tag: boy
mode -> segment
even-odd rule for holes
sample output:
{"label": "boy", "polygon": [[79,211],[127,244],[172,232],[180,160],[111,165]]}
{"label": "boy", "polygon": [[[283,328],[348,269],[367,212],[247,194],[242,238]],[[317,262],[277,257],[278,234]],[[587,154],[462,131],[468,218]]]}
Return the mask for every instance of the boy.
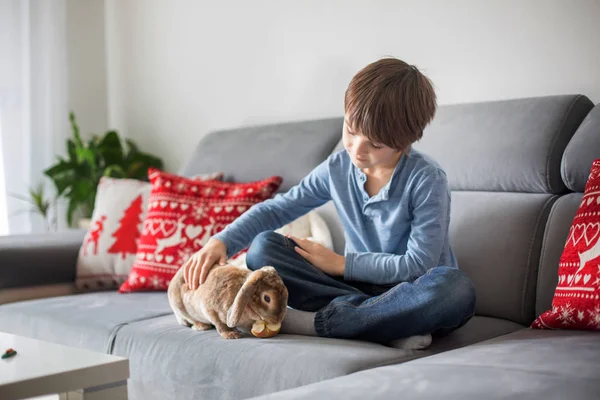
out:
{"label": "boy", "polygon": [[[385,58],[368,65],[353,77],[345,94],[345,116],[343,132],[344,150],[331,155],[298,184],[287,192],[254,206],[212,239],[184,265],[185,280],[195,290],[215,263],[225,264],[226,259],[251,243],[246,260],[248,267],[255,270],[265,265],[274,266],[288,288],[290,309],[283,323],[293,320],[295,333],[314,334],[325,337],[362,339],[382,343],[409,337],[422,338],[420,347],[426,347],[431,341],[431,334],[447,333],[461,326],[472,317],[475,305],[474,287],[468,277],[458,269],[456,259],[449,244],[450,194],[445,173],[438,164],[412,148],[411,144],[421,138],[425,126],[433,119],[436,108],[436,97],[431,83],[417,68],[397,59]],[[279,235],[273,231],[325,203],[333,200],[344,228],[346,239],[345,256],[339,255],[320,245],[307,240]]]}

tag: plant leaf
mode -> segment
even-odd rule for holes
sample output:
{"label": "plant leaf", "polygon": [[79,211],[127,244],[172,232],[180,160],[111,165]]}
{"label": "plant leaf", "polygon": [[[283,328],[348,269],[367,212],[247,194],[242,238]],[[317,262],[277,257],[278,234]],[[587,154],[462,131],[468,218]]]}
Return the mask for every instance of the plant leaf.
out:
{"label": "plant leaf", "polygon": [[104,167],[108,167],[110,165],[118,165],[124,168],[125,164],[125,159],[122,142],[118,135],[116,131],[110,131],[106,133],[106,134],[98,144],[98,150],[104,162]]}
{"label": "plant leaf", "polygon": [[30,187],[29,192],[34,204],[36,212],[40,213],[45,217],[47,217],[48,210],[51,205],[51,201],[45,200],[44,191],[44,186],[41,182],[36,189]]}
{"label": "plant leaf", "polygon": [[72,227],[73,214],[79,206],[79,204],[76,199],[71,198],[69,201],[67,212],[67,222],[69,227]]}
{"label": "plant leaf", "polygon": [[88,201],[90,197],[93,197],[92,194],[95,194],[95,190],[94,183],[89,180],[77,180],[73,185],[73,189],[71,193],[70,192],[70,197],[76,199],[82,203],[84,203]]}
{"label": "plant leaf", "polygon": [[76,144],[73,140],[69,139],[67,141],[67,151],[69,156],[70,162],[74,163],[78,163],[77,150],[78,146]]}
{"label": "plant leaf", "polygon": [[99,147],[116,149],[117,148],[121,148],[122,146],[121,141],[117,132],[115,131],[108,131],[102,139],[100,140]]}
{"label": "plant leaf", "polygon": [[64,161],[65,160],[60,160],[58,163],[44,171],[45,172],[43,173],[51,178],[55,175],[64,173],[73,169],[74,168],[74,164],[73,163]]}
{"label": "plant leaf", "polygon": [[83,143],[80,135],[79,128],[76,122],[75,114],[71,111],[69,115],[69,118],[73,132],[74,141],[75,147],[79,148],[83,148]]}
{"label": "plant leaf", "polygon": [[72,219],[73,213],[79,209],[83,212],[83,216],[87,217],[91,216],[95,199],[96,192],[96,188],[90,180],[78,180],[73,184],[72,189],[68,194],[69,202],[67,213],[67,221],[70,227],[72,224]]}
{"label": "plant leaf", "polygon": [[117,165],[123,168],[128,164],[123,154],[122,149],[116,149],[106,148],[101,150],[101,155],[104,162],[103,167],[107,168],[112,165]]}
{"label": "plant leaf", "polygon": [[138,146],[130,139],[125,139],[128,149],[127,154],[129,155],[133,154],[138,153],[140,152]]}
{"label": "plant leaf", "polygon": [[105,169],[104,174],[104,176],[118,178],[125,178],[126,176],[125,172],[121,166],[117,165],[110,165],[109,167]]}
{"label": "plant leaf", "polygon": [[80,148],[82,149],[77,149],[77,156],[78,162],[79,164],[83,163],[87,163],[92,171],[96,166],[97,165],[95,152],[91,149],[87,148]]}
{"label": "plant leaf", "polygon": [[77,165],[69,162],[60,161],[59,163],[48,169],[44,171],[44,174],[50,178],[53,182],[56,188],[57,192],[59,196],[65,192],[73,183],[77,176],[76,174],[77,170]]}
{"label": "plant leaf", "polygon": [[153,167],[159,169],[163,169],[163,162],[161,158],[145,153],[137,153],[135,158],[133,159],[136,161],[144,162],[148,167]]}
{"label": "plant leaf", "polygon": [[147,164],[145,164],[141,162],[135,162],[130,165],[127,173],[127,177],[131,179],[135,179],[142,180],[142,181],[147,180],[148,169],[146,165]]}
{"label": "plant leaf", "polygon": [[130,162],[130,166],[127,175],[129,177],[146,181],[148,180],[147,175],[147,170],[151,167],[162,170],[163,168],[163,161],[159,158],[155,156],[145,153],[140,152],[135,154],[134,154]]}

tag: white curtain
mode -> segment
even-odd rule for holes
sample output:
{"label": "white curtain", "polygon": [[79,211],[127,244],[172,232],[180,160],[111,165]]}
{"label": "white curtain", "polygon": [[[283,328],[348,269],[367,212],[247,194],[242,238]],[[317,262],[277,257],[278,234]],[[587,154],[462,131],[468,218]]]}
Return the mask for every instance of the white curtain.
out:
{"label": "white curtain", "polygon": [[66,0],[0,0],[0,234],[12,234],[45,231],[44,220],[38,215],[31,213],[22,213],[15,215],[18,211],[32,208],[25,201],[17,199],[13,195],[28,196],[28,189],[44,182],[49,193],[51,186],[42,171],[54,162],[57,154],[63,153],[66,139],[69,135],[68,112],[66,29]]}

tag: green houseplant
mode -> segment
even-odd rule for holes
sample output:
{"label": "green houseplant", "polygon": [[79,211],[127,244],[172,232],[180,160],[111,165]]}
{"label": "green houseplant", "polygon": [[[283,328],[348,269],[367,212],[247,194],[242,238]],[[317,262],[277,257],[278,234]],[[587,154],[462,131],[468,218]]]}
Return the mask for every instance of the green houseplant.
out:
{"label": "green houseplant", "polygon": [[[29,196],[25,196],[13,193],[8,193],[12,197],[21,200],[29,204],[30,208],[16,211],[9,216],[10,217],[26,212],[38,214],[42,217],[47,231],[53,231],[57,230],[56,212],[55,208],[56,204],[55,199],[48,199],[45,193],[44,183],[39,183],[36,188],[30,187],[28,191]],[[50,211],[54,208],[53,212]]]}
{"label": "green houseplant", "polygon": [[109,131],[102,135],[93,135],[88,141],[84,141],[81,137],[74,113],[70,112],[70,120],[73,133],[73,137],[67,140],[67,157],[58,157],[57,163],[45,170],[44,174],[52,180],[57,192],[57,197],[64,197],[68,200],[67,215],[67,222],[69,226],[73,226],[73,214],[78,210],[85,219],[92,216],[98,183],[103,176],[119,178],[127,178],[148,181],[147,171],[150,166],[159,169],[163,169],[163,161],[158,157],[140,151],[134,142],[128,139],[122,140],[116,131]]}

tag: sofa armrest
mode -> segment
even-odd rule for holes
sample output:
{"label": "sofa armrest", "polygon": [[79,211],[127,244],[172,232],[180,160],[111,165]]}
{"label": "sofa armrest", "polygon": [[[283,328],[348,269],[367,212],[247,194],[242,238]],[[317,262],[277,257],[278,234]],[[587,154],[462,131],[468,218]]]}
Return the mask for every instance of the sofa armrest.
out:
{"label": "sofa armrest", "polygon": [[82,230],[70,230],[44,234],[16,235],[0,236],[0,291],[8,289],[42,286],[65,283],[74,284],[77,256],[86,232]]}

